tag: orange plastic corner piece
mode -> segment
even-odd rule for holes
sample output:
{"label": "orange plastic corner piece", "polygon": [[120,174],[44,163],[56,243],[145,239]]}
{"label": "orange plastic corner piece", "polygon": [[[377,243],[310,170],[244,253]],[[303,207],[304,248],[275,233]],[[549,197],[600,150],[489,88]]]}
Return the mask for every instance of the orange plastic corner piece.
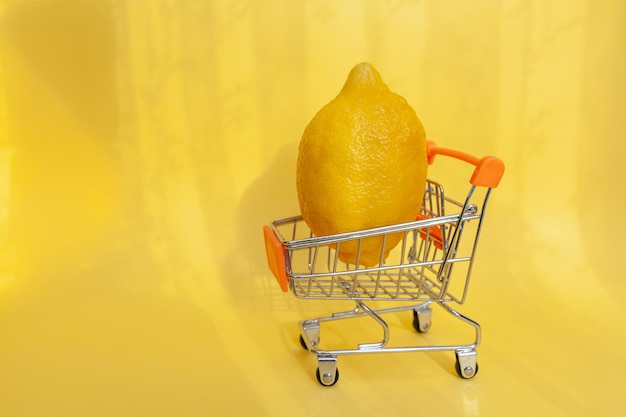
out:
{"label": "orange plastic corner piece", "polygon": [[[430,239],[438,249],[443,250],[443,234],[440,226],[433,226],[424,229],[420,229],[420,237],[425,240]],[[425,220],[433,218],[432,217],[419,213],[416,219],[418,221]]]}
{"label": "orange plastic corner piece", "polygon": [[288,292],[288,280],[286,268],[285,248],[274,232],[269,226],[265,225],[263,229],[266,251],[267,260],[269,268],[277,280],[280,287],[283,292]]}
{"label": "orange plastic corner piece", "polygon": [[479,160],[479,161],[470,180],[470,183],[477,186],[483,186],[491,188],[496,188],[498,185],[504,173],[505,167],[503,162],[499,158],[492,156],[486,156]]}

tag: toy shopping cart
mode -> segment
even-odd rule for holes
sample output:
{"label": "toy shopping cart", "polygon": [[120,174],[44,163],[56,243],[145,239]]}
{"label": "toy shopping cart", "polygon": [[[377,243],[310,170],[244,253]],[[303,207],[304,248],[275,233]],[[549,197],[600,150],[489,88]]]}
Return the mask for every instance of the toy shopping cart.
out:
{"label": "toy shopping cart", "polygon": [[[365,354],[385,352],[438,351],[454,351],[456,356],[456,372],[462,378],[472,378],[478,370],[476,349],[481,341],[481,329],[478,323],[455,310],[451,305],[464,303],[468,292],[470,277],[486,208],[492,189],[497,187],[504,172],[504,165],[500,159],[490,156],[479,158],[458,151],[438,147],[432,142],[427,142],[428,163],[432,165],[437,155],[451,157],[474,165],[475,169],[470,179],[470,188],[464,200],[459,201],[445,195],[443,185],[429,178],[426,184],[421,210],[417,219],[411,222],[327,236],[314,236],[301,216],[297,216],[276,220],[263,228],[268,264],[283,291],[291,290],[297,298],[331,300],[352,300],[357,303],[355,309],[335,313],[330,316],[300,321],[300,341],[303,347],[317,356],[318,366],[316,373],[317,380],[324,386],[334,385],[338,379],[337,358],[341,355]],[[432,305],[437,305],[475,330],[475,340],[469,344],[445,345],[389,346],[389,326],[382,314],[412,309],[414,328],[422,334],[431,327]],[[321,323],[369,315],[382,328],[383,340],[342,349],[323,349],[320,343]],[[355,241],[359,248],[364,239],[382,239],[381,262],[371,267],[341,263],[338,259],[339,246]],[[402,234],[402,240],[383,262],[386,239],[393,234]],[[394,307],[375,309],[370,305],[379,301],[396,301]]]}

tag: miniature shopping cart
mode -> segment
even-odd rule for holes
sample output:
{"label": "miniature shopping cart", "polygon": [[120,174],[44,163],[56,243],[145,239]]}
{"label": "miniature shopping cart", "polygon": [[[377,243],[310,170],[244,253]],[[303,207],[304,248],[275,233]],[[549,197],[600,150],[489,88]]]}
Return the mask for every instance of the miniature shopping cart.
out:
{"label": "miniature shopping cart", "polygon": [[[452,308],[453,304],[463,305],[467,296],[473,263],[488,200],[493,188],[497,187],[504,172],[502,160],[492,156],[479,158],[457,151],[438,147],[432,142],[427,142],[428,163],[432,165],[437,155],[451,157],[474,165],[475,169],[470,179],[469,191],[464,200],[458,201],[444,194],[444,187],[432,179],[427,180],[419,217],[411,222],[327,236],[314,236],[301,216],[277,220],[263,228],[268,264],[283,291],[291,290],[297,298],[331,300],[354,300],[357,306],[352,310],[335,313],[330,316],[300,321],[300,342],[304,348],[317,356],[318,366],[316,373],[317,380],[324,386],[334,385],[338,379],[337,358],[341,355],[364,354],[385,352],[438,351],[454,351],[456,356],[456,373],[463,378],[472,378],[478,370],[476,349],[481,341],[481,325]],[[382,314],[412,309],[414,329],[423,334],[431,327],[432,305],[436,305],[475,330],[475,338],[472,343],[447,345],[388,346],[390,329]],[[355,347],[329,350],[323,349],[320,343],[321,323],[363,316],[369,316],[382,327],[383,340],[370,343],[362,343]],[[339,247],[351,241],[357,242],[358,248],[368,238],[382,239],[381,262],[371,267],[342,263],[338,258]],[[387,237],[392,234],[402,234],[402,240],[384,261],[382,256]],[[380,301],[395,301],[395,306],[378,310],[370,306]]]}

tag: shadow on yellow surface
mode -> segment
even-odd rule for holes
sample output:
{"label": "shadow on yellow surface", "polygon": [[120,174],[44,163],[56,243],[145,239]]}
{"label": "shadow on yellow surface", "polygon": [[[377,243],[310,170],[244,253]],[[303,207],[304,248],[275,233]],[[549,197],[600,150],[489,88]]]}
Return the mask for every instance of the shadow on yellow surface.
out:
{"label": "shadow on yellow surface", "polygon": [[[0,416],[199,415],[410,415],[414,413],[476,416],[505,415],[620,415],[625,406],[620,381],[626,369],[623,294],[620,243],[626,230],[619,216],[624,199],[624,137],[620,115],[624,105],[624,6],[619,2],[557,1],[546,3],[519,1],[461,3],[445,1],[327,3],[270,1],[248,2],[5,0],[0,7]],[[298,300],[280,291],[266,265],[261,226],[276,218],[298,214],[294,182],[298,140],[309,118],[338,92],[351,66],[362,60],[373,61],[389,85],[413,104],[433,141],[479,155],[494,154],[504,159],[508,170],[490,205],[467,304],[460,309],[482,324],[484,334],[478,357],[481,372],[471,381],[457,378],[451,352],[340,357],[341,380],[334,388],[319,387],[314,376],[316,360],[298,345],[297,320],[352,308],[351,303]],[[390,327],[398,343],[467,337],[465,330],[437,311],[431,332],[417,336],[405,314],[390,317]],[[324,340],[351,345],[379,337],[378,329],[362,319],[329,328]],[[430,172],[445,184],[457,181],[461,171],[443,166]]]}

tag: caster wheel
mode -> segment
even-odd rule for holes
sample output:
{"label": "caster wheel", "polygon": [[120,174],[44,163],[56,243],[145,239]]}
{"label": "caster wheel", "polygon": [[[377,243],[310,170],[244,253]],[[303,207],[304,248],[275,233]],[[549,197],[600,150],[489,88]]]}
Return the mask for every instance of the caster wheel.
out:
{"label": "caster wheel", "polygon": [[[302,348],[308,351],[309,350],[304,339],[302,335],[300,335],[299,338],[300,346],[301,344]],[[312,345],[312,349],[316,349],[315,348],[319,343],[319,339],[316,343],[312,341],[313,347]]]}
{"label": "caster wheel", "polygon": [[432,314],[432,309],[428,308],[423,309],[413,309],[413,326],[418,333],[424,333],[429,330],[431,326]]}
{"label": "caster wheel", "polygon": [[461,365],[459,360],[457,359],[455,363],[455,369],[458,376],[464,379],[469,379],[473,378],[478,372],[479,368],[477,361],[473,366],[466,366],[462,369],[461,370]]}
{"label": "caster wheel", "polygon": [[320,371],[319,366],[316,371],[316,377],[318,382],[322,385],[327,387],[332,386],[336,384],[339,378],[339,370],[335,368],[335,375],[333,379],[331,374],[325,374],[323,377],[320,373]]}

